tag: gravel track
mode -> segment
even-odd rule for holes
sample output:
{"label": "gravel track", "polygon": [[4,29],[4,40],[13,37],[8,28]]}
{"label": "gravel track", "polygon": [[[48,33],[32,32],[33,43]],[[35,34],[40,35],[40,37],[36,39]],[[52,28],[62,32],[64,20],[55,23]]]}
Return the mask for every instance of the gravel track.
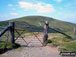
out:
{"label": "gravel track", "polygon": [[[26,48],[26,44],[20,37],[16,42],[21,44],[21,45],[25,47],[20,51],[17,49],[15,49],[8,51],[5,53],[1,55],[0,56],[1,57],[61,57],[59,55],[59,51],[55,48],[54,47],[46,46],[45,47],[41,45],[43,44],[39,43],[41,42],[39,41],[38,40],[36,37],[32,36],[28,36],[23,39],[25,39],[27,43],[29,43],[27,47]],[[38,34],[38,36],[42,43],[42,38],[41,37],[43,36],[39,36]]]}

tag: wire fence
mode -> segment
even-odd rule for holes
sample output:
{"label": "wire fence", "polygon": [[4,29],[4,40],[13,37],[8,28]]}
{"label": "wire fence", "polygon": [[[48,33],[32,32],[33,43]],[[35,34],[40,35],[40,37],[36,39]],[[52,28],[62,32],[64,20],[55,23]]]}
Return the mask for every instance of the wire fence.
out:
{"label": "wire fence", "polygon": [[[8,41],[9,38],[10,40],[10,34],[9,30],[3,34],[0,38],[0,42],[4,42]],[[3,30],[4,29],[7,27],[0,26],[0,34]]]}
{"label": "wire fence", "polygon": [[0,38],[0,54],[5,52],[8,48],[8,46],[10,43],[10,34],[9,30],[3,34]]}

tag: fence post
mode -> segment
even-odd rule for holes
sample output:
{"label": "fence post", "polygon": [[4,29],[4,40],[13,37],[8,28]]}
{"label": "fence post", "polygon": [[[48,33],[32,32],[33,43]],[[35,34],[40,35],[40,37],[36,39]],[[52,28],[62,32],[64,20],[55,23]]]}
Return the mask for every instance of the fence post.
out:
{"label": "fence post", "polygon": [[14,22],[11,22],[9,23],[10,27],[10,34],[11,34],[10,38],[11,36],[10,41],[11,43],[15,43],[14,38],[14,24],[15,26]]}
{"label": "fence post", "polygon": [[74,29],[73,36],[73,40],[75,40],[76,36],[76,26]]}
{"label": "fence post", "polygon": [[48,34],[49,22],[47,21],[45,21],[44,30],[44,35],[43,40],[43,44],[45,44],[45,43],[48,39]]}

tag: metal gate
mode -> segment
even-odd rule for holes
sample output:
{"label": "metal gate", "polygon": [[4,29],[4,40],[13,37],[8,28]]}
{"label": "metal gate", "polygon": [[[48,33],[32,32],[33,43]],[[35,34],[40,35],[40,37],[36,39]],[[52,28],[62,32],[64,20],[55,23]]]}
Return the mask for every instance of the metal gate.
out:
{"label": "metal gate", "polygon": [[[32,43],[34,39],[35,43],[34,41],[34,44],[38,44],[38,41],[43,47],[43,33],[34,31],[32,30],[35,29],[35,27],[32,27],[35,25],[30,25],[25,23],[24,21],[23,24],[19,24],[21,23],[16,21],[15,24],[15,42],[19,43],[25,46],[29,46],[31,43],[31,41]],[[22,26],[23,28],[18,27],[21,25],[24,25]],[[29,36],[25,34],[28,34],[26,33],[31,34]],[[38,28],[36,28],[36,29],[37,29]],[[40,29],[40,31],[41,31],[41,30]],[[42,36],[41,37],[41,35],[42,35]],[[40,36],[40,37],[39,38],[39,36]],[[40,38],[41,38],[41,39],[40,40]],[[37,41],[35,41],[35,40],[36,40]],[[21,42],[23,43],[20,43]]]}

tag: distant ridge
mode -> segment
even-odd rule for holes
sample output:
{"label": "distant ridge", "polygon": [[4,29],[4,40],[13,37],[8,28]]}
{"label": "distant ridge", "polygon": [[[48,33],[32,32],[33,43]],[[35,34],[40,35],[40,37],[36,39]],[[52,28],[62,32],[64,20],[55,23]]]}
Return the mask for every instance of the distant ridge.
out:
{"label": "distant ridge", "polygon": [[[27,24],[31,25],[30,26],[30,27],[34,28],[32,29],[36,31],[37,29],[37,31],[42,30],[43,30],[44,23],[46,20],[49,21],[49,26],[53,27],[54,28],[59,30],[68,32],[69,31],[73,31],[73,30],[76,25],[76,24],[75,24],[68,22],[57,20],[53,18],[42,16],[25,16],[27,17],[23,17],[14,19],[8,21],[4,21],[0,22],[0,26],[6,26],[7,25],[9,21],[13,21],[16,22],[17,27],[19,28],[23,28],[24,29],[26,24],[27,27],[28,25]],[[24,26],[24,24],[25,24],[25,25]]]}

